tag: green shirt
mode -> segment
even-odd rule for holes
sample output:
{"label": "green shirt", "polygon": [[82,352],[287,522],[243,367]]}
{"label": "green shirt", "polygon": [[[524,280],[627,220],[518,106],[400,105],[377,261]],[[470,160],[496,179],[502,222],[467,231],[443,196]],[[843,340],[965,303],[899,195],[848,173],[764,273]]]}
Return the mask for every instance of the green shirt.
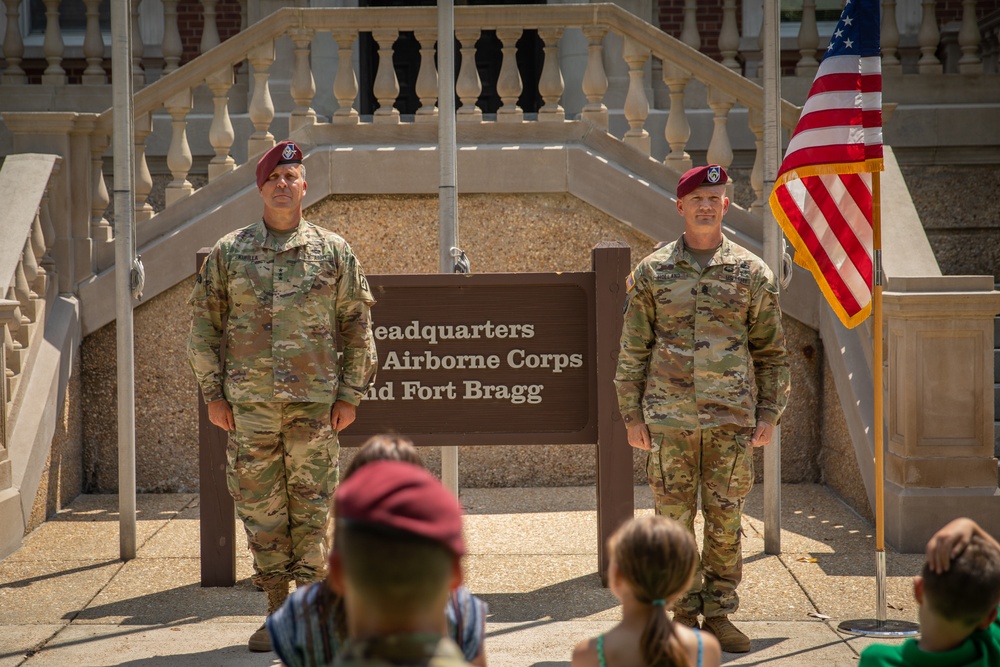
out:
{"label": "green shirt", "polygon": [[920,649],[916,639],[909,639],[900,645],[873,645],[867,648],[861,653],[859,667],[997,667],[1000,663],[1000,617],[985,630],[976,630],[961,644],[952,650],[941,652],[927,652]]}

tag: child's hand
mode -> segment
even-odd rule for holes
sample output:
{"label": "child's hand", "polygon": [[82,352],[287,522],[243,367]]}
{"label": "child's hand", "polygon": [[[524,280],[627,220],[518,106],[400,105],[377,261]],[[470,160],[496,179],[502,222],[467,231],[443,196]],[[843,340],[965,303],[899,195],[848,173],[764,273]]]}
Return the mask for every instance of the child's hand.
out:
{"label": "child's hand", "polygon": [[979,526],[969,518],[958,518],[947,524],[933,535],[926,546],[926,557],[928,565],[934,572],[939,574],[946,571],[950,568],[950,561],[961,553],[971,541],[973,535],[977,533]]}

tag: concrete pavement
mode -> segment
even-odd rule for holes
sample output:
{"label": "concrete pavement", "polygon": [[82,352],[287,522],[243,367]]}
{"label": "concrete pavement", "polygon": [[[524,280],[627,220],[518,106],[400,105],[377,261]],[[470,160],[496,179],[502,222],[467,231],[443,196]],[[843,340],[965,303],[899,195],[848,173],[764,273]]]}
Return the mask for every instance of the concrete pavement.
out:
{"label": "concrete pavement", "polygon": [[[85,495],[26,538],[22,548],[0,562],[0,667],[131,666],[250,666],[278,664],[273,654],[251,654],[244,648],[247,637],[262,621],[266,600],[250,584],[251,563],[245,552],[238,555],[238,582],[233,588],[202,588],[199,583],[198,495],[139,495],[138,554],[132,562],[119,561],[117,496]],[[468,548],[465,578],[470,589],[490,604],[486,646],[490,667],[567,667],[574,643],[607,630],[621,618],[616,601],[597,578],[595,491],[589,487],[462,490]],[[751,654],[724,654],[724,665],[850,666],[870,640],[842,635],[835,630],[842,620],[875,617],[874,529],[820,485],[783,486],[782,555],[764,555],[762,492],[756,488],[749,497],[744,520],[744,576],[741,609],[734,619],[754,641]],[[922,563],[921,556],[888,552],[888,617],[917,621],[910,580]],[[637,513],[652,512],[652,497],[646,487],[636,487]]]}

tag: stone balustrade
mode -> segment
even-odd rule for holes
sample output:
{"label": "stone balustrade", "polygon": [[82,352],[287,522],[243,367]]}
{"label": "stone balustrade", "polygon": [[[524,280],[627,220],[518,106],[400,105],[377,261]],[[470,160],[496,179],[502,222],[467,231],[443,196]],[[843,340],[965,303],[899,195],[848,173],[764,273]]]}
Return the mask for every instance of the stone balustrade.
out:
{"label": "stone balustrade", "polygon": [[[230,110],[235,66],[249,62],[253,86],[246,114],[254,128],[246,140],[247,160],[274,146],[276,133],[284,136],[318,123],[416,125],[437,120],[437,76],[433,55],[436,38],[436,12],[431,8],[363,9],[296,9],[285,8],[248,28],[240,40],[229,40],[136,93],[136,219],[141,223],[153,216],[146,198],[153,184],[146,159],[146,143],[154,127],[151,116],[163,110],[169,115],[170,139],[165,162],[172,177],[164,196],[168,207],[195,192],[189,177],[193,163],[187,118],[195,106],[195,91],[204,85],[211,93],[212,119],[207,138],[214,153],[206,168],[211,181],[238,167],[232,152],[236,139]],[[689,133],[684,90],[691,79],[706,85],[715,123],[708,157],[727,167],[733,159],[728,123],[729,111],[738,104],[762,114],[762,94],[759,85],[613,5],[566,5],[543,7],[461,7],[456,10],[456,37],[462,57],[455,88],[460,104],[456,114],[460,123],[560,123],[568,119],[561,103],[566,87],[559,42],[568,29],[579,29],[587,41],[586,71],[578,84],[587,101],[579,116],[602,129],[608,130],[606,44],[610,34],[624,41],[623,66],[630,72],[624,112],[629,128],[621,140],[649,156],[651,139],[645,125],[650,106],[643,69],[651,58],[660,63],[673,100],[664,134],[672,149],[665,163],[680,172],[692,163],[686,150]],[[111,109],[99,115],[88,129],[92,179],[90,228],[97,248],[108,245],[110,237],[103,213],[108,198],[101,162],[111,131]],[[422,55],[415,87],[420,106],[413,115],[403,116],[395,106],[401,85],[390,55],[402,31],[415,35]],[[324,116],[312,107],[318,77],[311,68],[310,48],[317,35],[326,32],[334,39],[340,56],[331,86],[337,105]],[[295,44],[289,93],[288,128],[274,128],[276,103],[270,87],[276,40],[286,36]],[[539,106],[527,110],[518,103],[525,88],[516,63],[516,44],[529,31],[537,31],[543,57],[537,86]],[[475,63],[477,41],[494,33],[500,42],[502,63],[493,86],[503,105],[485,116],[480,102],[484,87]],[[358,114],[360,90],[351,50],[362,33],[371,33],[380,57],[370,91],[376,103],[373,114]],[[28,118],[5,114],[15,134],[38,131],[37,125],[28,126]],[[785,101],[782,108],[781,126],[791,130],[800,110]],[[759,203],[764,200],[757,159],[753,181]],[[98,270],[108,265],[103,257],[95,263]],[[751,127],[760,139],[761,125]]]}

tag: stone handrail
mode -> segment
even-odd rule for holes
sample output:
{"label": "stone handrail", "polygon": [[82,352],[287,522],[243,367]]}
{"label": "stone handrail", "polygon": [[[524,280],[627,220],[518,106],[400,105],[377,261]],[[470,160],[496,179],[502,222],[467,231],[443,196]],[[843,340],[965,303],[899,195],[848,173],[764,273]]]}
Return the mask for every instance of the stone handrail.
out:
{"label": "stone handrail", "polygon": [[0,237],[6,240],[0,244],[0,491],[10,487],[11,479],[7,437],[19,388],[28,374],[29,351],[43,339],[38,325],[43,323],[55,262],[50,254],[55,234],[48,212],[47,192],[50,176],[59,170],[60,158],[54,155],[23,154],[7,156],[0,171],[0,193],[7,194],[5,214],[0,217]]}

